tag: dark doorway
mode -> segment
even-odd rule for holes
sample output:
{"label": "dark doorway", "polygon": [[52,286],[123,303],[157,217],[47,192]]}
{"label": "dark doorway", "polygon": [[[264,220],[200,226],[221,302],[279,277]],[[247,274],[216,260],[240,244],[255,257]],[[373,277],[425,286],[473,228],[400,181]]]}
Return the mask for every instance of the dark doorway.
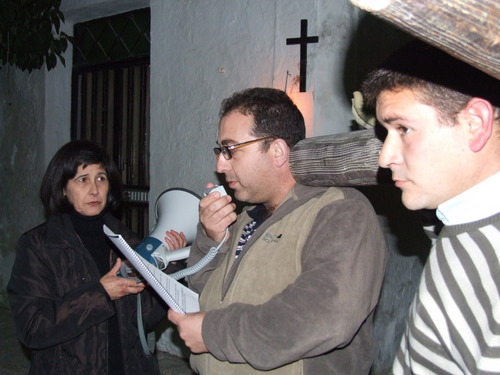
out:
{"label": "dark doorway", "polygon": [[124,189],[122,212],[122,218],[127,226],[143,237],[148,232],[149,170],[150,98],[150,9],[147,8],[77,24],[74,27],[74,48],[72,82],[72,102],[71,135],[72,139],[87,139],[95,141],[106,149],[113,158],[121,172]]}

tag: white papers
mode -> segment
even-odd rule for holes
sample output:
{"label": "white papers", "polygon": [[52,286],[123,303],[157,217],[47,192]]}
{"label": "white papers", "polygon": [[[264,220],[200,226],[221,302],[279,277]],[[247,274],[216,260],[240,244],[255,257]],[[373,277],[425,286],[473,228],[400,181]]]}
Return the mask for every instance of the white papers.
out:
{"label": "white papers", "polygon": [[175,311],[182,313],[194,313],[200,310],[198,299],[199,295],[182,284],[154,266],[139,255],[136,251],[131,248],[121,235],[113,233],[106,225],[103,225],[104,232],[110,239],[127,258],[135,269],[140,273],[149,284],[168,305]]}

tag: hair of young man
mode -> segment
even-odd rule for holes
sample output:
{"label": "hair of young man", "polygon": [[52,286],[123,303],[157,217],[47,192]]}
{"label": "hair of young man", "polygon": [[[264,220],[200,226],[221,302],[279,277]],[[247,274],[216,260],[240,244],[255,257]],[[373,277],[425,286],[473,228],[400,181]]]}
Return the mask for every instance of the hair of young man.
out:
{"label": "hair of young man", "polygon": [[[298,141],[305,138],[305,126],[303,116],[297,107],[285,92],[277,89],[269,88],[251,88],[236,93],[222,102],[219,114],[220,120],[231,112],[237,111],[246,116],[252,115],[254,123],[251,132],[254,137],[264,137],[271,136],[283,139],[291,149]],[[263,151],[269,148],[269,142],[263,142]]]}
{"label": "hair of young man", "polygon": [[73,178],[76,174],[79,166],[87,167],[88,165],[97,164],[103,167],[106,172],[109,184],[109,189],[107,199],[107,209],[113,211],[117,209],[121,201],[122,186],[120,174],[116,166],[104,149],[98,145],[88,140],[76,140],[63,145],[56,153],[49,163],[41,184],[39,193],[42,203],[49,214],[69,213],[74,209],[72,205],[64,194],[64,190],[69,180]]}
{"label": "hair of young man", "polygon": [[412,90],[421,103],[434,107],[438,113],[439,119],[443,124],[452,125],[456,124],[458,115],[473,97],[479,97],[489,101],[495,109],[495,121],[500,121],[500,82],[493,77],[455,58],[441,50],[420,41],[413,41],[398,50],[380,66],[368,75],[361,87],[365,107],[368,112],[374,113],[377,99],[382,91],[396,91],[406,89]]}

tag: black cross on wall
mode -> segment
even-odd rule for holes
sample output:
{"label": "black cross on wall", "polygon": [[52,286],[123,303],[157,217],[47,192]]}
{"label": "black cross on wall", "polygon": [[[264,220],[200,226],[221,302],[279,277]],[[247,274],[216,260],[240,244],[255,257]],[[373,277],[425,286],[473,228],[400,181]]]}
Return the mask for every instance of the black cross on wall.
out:
{"label": "black cross on wall", "polygon": [[299,38],[286,38],[286,45],[291,45],[300,44],[300,92],[306,92],[306,83],[307,61],[307,45],[310,43],[318,43],[319,37],[317,36],[307,36],[308,23],[307,19],[301,19],[301,34]]}

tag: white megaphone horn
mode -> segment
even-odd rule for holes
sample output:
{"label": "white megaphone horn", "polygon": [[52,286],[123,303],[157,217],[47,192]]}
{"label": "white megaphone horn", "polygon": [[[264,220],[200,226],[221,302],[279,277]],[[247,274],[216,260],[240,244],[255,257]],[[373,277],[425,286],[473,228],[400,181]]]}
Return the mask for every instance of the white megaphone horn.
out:
{"label": "white megaphone horn", "polygon": [[136,247],[135,251],[145,259],[159,268],[165,269],[169,262],[187,258],[189,256],[190,246],[180,249],[172,251],[164,240],[167,231],[172,230],[184,233],[188,244],[192,243],[196,237],[197,225],[199,220],[198,213],[199,196],[189,190],[181,188],[173,188],[165,191],[159,196],[156,202],[155,209],[157,222],[155,227],[149,235]]}

